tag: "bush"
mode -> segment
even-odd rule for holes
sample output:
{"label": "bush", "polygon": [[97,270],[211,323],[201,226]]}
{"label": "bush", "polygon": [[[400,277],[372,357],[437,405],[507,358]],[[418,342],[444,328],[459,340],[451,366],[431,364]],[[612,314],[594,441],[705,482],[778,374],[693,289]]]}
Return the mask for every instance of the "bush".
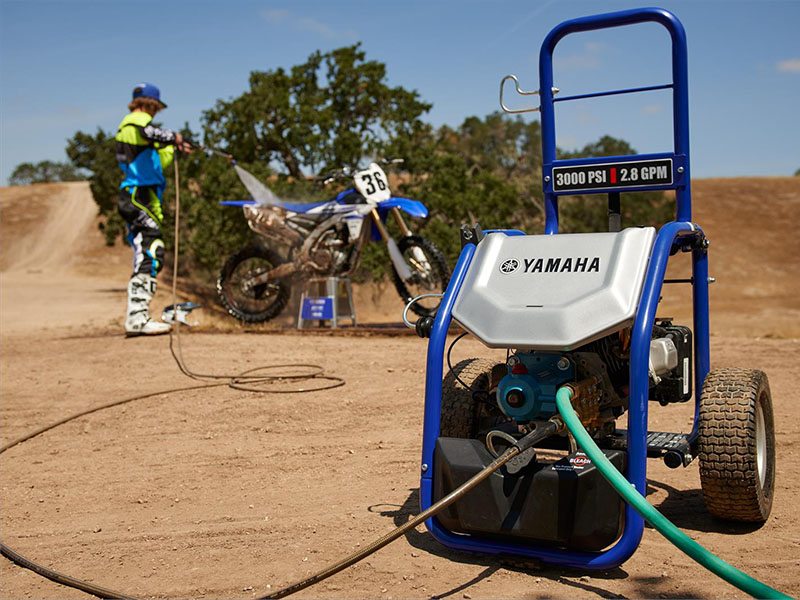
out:
{"label": "bush", "polygon": [[9,185],[13,186],[55,182],[62,182],[81,181],[87,178],[85,174],[71,164],[65,163],[60,163],[47,160],[36,163],[21,163],[14,169],[9,178]]}

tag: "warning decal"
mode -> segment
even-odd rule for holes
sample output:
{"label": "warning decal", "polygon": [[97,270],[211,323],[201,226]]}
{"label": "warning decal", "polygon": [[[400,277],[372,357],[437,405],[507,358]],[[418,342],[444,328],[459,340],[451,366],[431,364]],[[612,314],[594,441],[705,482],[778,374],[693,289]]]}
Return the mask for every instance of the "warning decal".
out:
{"label": "warning decal", "polygon": [[651,160],[559,167],[553,168],[552,176],[553,192],[599,190],[613,188],[661,186],[673,184],[673,162],[671,158]]}

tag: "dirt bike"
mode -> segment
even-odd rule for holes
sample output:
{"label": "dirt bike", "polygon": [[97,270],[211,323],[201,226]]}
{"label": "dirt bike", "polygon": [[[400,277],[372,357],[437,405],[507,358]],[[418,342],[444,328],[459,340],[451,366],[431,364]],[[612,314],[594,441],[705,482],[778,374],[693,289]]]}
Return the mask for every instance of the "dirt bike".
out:
{"label": "dirt bike", "polygon": [[[430,240],[414,234],[404,220],[402,211],[415,218],[424,218],[429,214],[425,205],[416,200],[392,196],[386,174],[378,163],[372,162],[366,169],[353,171],[346,167],[319,178],[324,184],[351,178],[354,184],[327,201],[299,204],[282,201],[245,171],[237,167],[237,172],[255,200],[225,201],[223,205],[240,206],[256,240],[226,260],[216,283],[220,301],[232,316],[246,323],[266,322],[280,314],[289,300],[293,282],[312,277],[348,277],[357,268],[363,247],[371,241],[384,241],[391,260],[394,285],[404,304],[423,294],[443,292],[449,282],[450,272],[443,254]],[[424,298],[414,303],[410,308],[420,316],[434,315],[439,303],[439,298]],[[384,224],[391,214],[402,234],[397,242],[391,235]],[[383,164],[399,163],[400,158]]]}

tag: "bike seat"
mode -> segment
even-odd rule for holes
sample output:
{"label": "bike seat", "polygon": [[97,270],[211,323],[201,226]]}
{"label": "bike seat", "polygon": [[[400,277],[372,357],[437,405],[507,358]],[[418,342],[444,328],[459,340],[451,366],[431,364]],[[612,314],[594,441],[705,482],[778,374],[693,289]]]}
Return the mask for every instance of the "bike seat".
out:
{"label": "bike seat", "polygon": [[335,210],[335,205],[350,205],[363,204],[366,202],[363,196],[355,190],[351,188],[338,193],[335,197],[325,201],[306,203],[290,203],[282,202],[281,205],[289,211],[311,217],[318,215],[326,216]]}
{"label": "bike seat", "polygon": [[314,209],[322,207],[331,201],[319,201],[321,202],[303,203],[288,203],[284,202],[279,205],[287,210],[292,212],[304,214],[314,210]]}
{"label": "bike seat", "polygon": [[365,204],[366,200],[359,192],[352,188],[344,190],[335,196],[332,200],[340,204],[354,205],[355,204]]}

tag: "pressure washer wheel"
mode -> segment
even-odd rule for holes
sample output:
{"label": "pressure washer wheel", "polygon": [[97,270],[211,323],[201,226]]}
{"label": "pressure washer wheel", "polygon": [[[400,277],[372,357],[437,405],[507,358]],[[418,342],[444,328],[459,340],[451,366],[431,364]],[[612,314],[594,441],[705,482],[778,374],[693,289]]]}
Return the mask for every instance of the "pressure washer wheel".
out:
{"label": "pressure washer wheel", "polygon": [[507,372],[506,366],[494,360],[471,358],[458,362],[445,377],[443,382],[441,412],[440,436],[466,439],[475,438],[483,431],[490,429],[498,423],[508,420],[497,407],[493,393],[499,381]]}
{"label": "pressure washer wheel", "polygon": [[698,443],[701,484],[707,509],[713,515],[721,519],[746,522],[766,522],[771,509],[775,476],[775,440],[772,401],[767,376],[763,371],[732,368],[713,370],[705,380],[700,407]]}

